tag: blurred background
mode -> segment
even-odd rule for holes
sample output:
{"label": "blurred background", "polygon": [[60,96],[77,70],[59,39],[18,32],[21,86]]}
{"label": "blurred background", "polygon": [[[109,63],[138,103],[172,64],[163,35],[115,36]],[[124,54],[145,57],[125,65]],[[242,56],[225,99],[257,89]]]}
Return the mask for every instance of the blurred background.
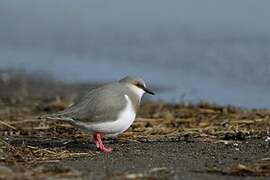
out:
{"label": "blurred background", "polygon": [[251,0],[228,0],[224,1],[206,0],[202,1],[188,0],[172,0],[168,1],[160,0],[117,0],[113,1],[103,0],[90,1],[86,0],[48,0],[44,1],[30,0],[1,0],[0,5],[0,69],[8,69],[21,70],[31,73],[44,73],[67,83],[85,83],[115,81],[128,74],[142,76],[150,86],[162,89],[152,100],[162,100],[170,102],[191,102],[206,101],[223,105],[229,104],[249,108],[270,108],[270,22],[270,2],[266,0],[257,1]]}

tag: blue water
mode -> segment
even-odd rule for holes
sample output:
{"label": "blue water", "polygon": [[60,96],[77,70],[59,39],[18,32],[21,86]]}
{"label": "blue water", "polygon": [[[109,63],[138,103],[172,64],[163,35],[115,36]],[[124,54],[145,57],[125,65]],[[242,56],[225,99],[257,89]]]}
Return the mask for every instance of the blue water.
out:
{"label": "blue water", "polygon": [[[27,0],[23,3],[6,1],[0,1],[0,68],[6,68],[23,69],[29,72],[43,72],[51,75],[56,78],[70,83],[99,81],[103,82],[114,81],[128,74],[142,76],[150,86],[164,88],[153,99],[174,102],[194,102],[203,100],[223,105],[229,104],[249,108],[270,108],[270,96],[268,91],[270,87],[270,26],[268,22],[270,15],[268,1],[238,1],[227,1],[220,4],[215,1],[208,0],[198,4],[194,1],[173,1],[169,3],[162,1],[138,1],[131,3],[120,1],[113,3],[106,1],[49,1],[39,2]],[[156,7],[152,6],[152,2],[156,2]]]}

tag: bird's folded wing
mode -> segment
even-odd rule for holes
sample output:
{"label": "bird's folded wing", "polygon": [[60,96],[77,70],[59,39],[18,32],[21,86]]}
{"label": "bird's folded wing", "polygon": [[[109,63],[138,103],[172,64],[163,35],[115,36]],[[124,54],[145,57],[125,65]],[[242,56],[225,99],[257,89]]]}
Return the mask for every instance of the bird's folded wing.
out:
{"label": "bird's folded wing", "polygon": [[125,100],[123,92],[121,92],[121,90],[116,89],[117,87],[112,86],[108,87],[104,86],[105,87],[98,88],[91,91],[82,99],[77,103],[71,106],[65,110],[59,113],[52,115],[57,119],[63,119],[63,120],[71,118],[73,121],[90,122],[107,122],[116,120],[118,116],[119,112],[121,112],[124,108],[126,104],[126,100]]}

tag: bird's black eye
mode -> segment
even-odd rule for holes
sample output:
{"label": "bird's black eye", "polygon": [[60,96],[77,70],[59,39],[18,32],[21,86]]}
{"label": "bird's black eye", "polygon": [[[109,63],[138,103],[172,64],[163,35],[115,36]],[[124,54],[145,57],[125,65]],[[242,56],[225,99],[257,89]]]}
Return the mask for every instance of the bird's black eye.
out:
{"label": "bird's black eye", "polygon": [[138,87],[143,89],[144,87],[144,85],[138,82],[137,82],[134,84]]}

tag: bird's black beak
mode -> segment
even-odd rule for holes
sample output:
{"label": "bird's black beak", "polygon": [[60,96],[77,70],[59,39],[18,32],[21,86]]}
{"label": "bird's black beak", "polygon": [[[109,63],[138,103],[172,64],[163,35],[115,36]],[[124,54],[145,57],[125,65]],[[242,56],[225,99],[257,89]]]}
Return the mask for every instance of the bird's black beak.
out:
{"label": "bird's black beak", "polygon": [[147,93],[152,95],[156,95],[155,94],[151,89],[144,87],[143,86],[143,90]]}

